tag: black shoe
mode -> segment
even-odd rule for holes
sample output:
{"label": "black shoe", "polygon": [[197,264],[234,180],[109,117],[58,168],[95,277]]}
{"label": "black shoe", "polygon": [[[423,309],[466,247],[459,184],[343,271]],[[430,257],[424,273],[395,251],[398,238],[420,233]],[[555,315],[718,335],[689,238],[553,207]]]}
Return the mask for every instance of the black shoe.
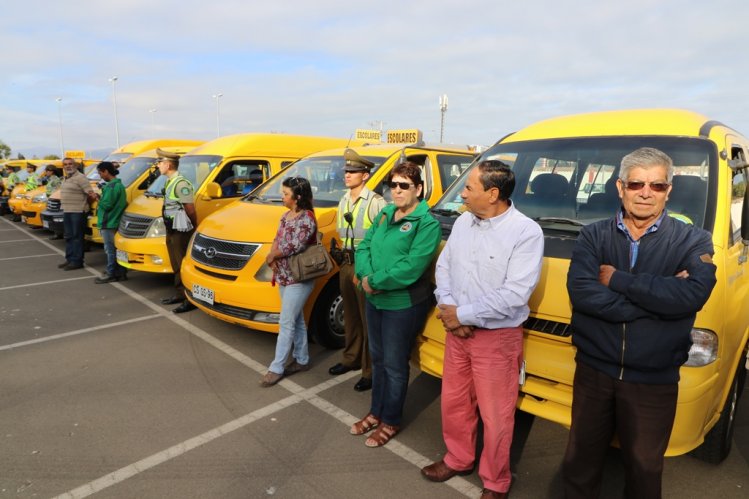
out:
{"label": "black shoe", "polygon": [[115,276],[105,275],[106,276],[94,278],[96,279],[93,281],[97,284],[109,283],[118,281],[120,279],[119,278]]}
{"label": "black shoe", "polygon": [[180,306],[172,310],[173,313],[178,314],[190,311],[196,309],[197,307],[187,300],[184,300]]}
{"label": "black shoe", "polygon": [[69,262],[66,261],[57,265],[58,268],[62,269],[69,265]]}
{"label": "black shoe", "polygon": [[176,296],[176,295],[171,297],[162,299],[161,303],[165,305],[173,305],[171,304],[181,303],[185,301],[185,298],[181,296]]}
{"label": "black shoe", "polygon": [[67,271],[81,269],[85,266],[81,264],[76,265],[70,263],[63,267],[63,270]]}
{"label": "black shoe", "polygon": [[59,240],[64,238],[60,235],[55,234],[55,235],[48,237],[48,240]]}
{"label": "black shoe", "polygon": [[329,370],[329,374],[336,376],[339,375],[346,373],[352,370],[353,370],[353,368],[342,364],[343,363],[337,363],[336,365],[332,366]]}
{"label": "black shoe", "polygon": [[127,281],[128,279],[127,273],[123,273],[123,274],[118,275],[116,279],[118,280],[116,281]]}
{"label": "black shoe", "polygon": [[367,378],[361,378],[354,386],[354,390],[360,392],[366,391],[371,389],[372,387],[372,380]]}

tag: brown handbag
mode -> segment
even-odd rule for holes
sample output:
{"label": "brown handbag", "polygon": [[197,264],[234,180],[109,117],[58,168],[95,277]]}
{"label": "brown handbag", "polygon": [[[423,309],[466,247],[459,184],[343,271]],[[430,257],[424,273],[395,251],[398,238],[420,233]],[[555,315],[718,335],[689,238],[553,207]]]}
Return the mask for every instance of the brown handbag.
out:
{"label": "brown handbag", "polygon": [[318,230],[317,235],[317,242],[307,247],[303,252],[290,256],[289,263],[293,279],[297,282],[302,282],[326,275],[332,271],[334,267],[334,263],[329,253],[322,244],[322,235]]}

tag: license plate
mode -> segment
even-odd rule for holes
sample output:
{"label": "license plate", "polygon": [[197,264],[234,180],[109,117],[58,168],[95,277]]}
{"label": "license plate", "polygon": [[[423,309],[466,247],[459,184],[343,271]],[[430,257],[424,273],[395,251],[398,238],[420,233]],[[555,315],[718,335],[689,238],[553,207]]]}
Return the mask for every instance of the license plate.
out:
{"label": "license plate", "polygon": [[193,298],[213,305],[214,303],[214,291],[210,289],[204,287],[197,284],[192,284],[192,294]]}
{"label": "license plate", "polygon": [[22,215],[21,219],[24,224],[27,221],[27,217]]}
{"label": "license plate", "polygon": [[43,227],[48,229],[49,227],[49,221],[47,220],[43,220],[42,223]]}
{"label": "license plate", "polygon": [[128,263],[128,253],[122,250],[117,249],[116,252],[116,260],[124,263]]}

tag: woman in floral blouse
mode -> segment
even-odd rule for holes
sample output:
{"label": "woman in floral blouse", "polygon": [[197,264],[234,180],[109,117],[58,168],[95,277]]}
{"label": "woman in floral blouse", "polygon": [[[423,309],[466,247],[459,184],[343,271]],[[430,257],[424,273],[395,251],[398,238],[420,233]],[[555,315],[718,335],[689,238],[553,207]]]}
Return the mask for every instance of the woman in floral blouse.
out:
{"label": "woman in floral blouse", "polygon": [[[295,282],[289,264],[290,256],[303,252],[309,245],[316,243],[317,225],[313,207],[313,197],[309,180],[299,177],[293,177],[282,180],[282,202],[289,211],[282,216],[271,250],[266,258],[266,262],[274,271],[273,284],[278,283],[282,303],[279,324],[279,328],[274,359],[267,372],[261,379],[260,383],[264,388],[274,385],[285,376],[309,369],[309,360],[307,334],[303,313],[304,306],[314,286],[314,280]],[[289,365],[285,364],[293,346],[293,360]]]}

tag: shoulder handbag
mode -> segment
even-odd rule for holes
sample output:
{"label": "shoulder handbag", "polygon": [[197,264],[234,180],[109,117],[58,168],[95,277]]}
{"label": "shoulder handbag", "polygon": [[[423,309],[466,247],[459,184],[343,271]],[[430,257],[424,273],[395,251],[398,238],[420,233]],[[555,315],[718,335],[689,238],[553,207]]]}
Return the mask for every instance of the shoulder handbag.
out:
{"label": "shoulder handbag", "polygon": [[317,242],[307,247],[303,252],[290,256],[289,263],[293,279],[298,282],[302,282],[326,275],[333,270],[334,266],[333,260],[328,252],[322,244],[322,235],[318,230],[317,237]]}

